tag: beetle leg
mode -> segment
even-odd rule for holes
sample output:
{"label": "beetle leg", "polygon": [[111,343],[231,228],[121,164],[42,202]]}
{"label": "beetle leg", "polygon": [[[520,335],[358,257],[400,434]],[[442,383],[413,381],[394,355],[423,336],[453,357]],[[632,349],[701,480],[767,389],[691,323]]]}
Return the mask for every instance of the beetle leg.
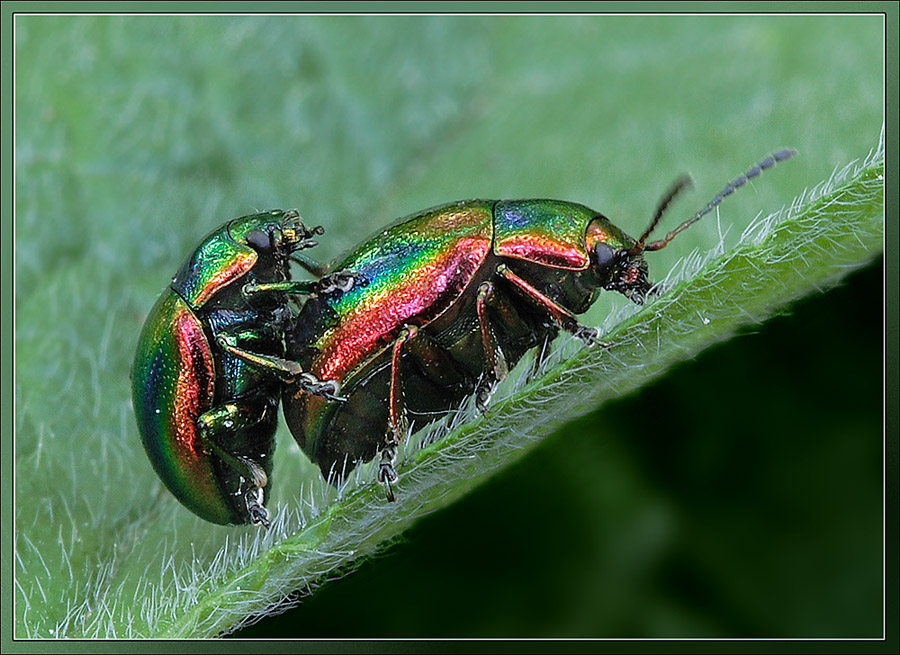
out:
{"label": "beetle leg", "polygon": [[486,371],[476,389],[476,406],[482,414],[486,412],[488,402],[498,384],[508,377],[508,365],[504,354],[498,343],[487,316],[486,307],[488,303],[495,304],[496,298],[494,291],[494,285],[489,281],[485,281],[479,286],[476,304],[476,312],[479,325],[482,343],[490,370]]}
{"label": "beetle leg", "polygon": [[394,441],[398,444],[403,441],[408,431],[409,427],[405,412],[402,403],[402,384],[400,380],[400,370],[401,352],[405,344],[416,336],[418,332],[418,328],[414,326],[406,326],[393,344],[391,362],[391,377],[389,397],[389,414],[390,428]]}
{"label": "beetle leg", "polygon": [[270,293],[285,293],[299,295],[310,295],[316,293],[318,285],[318,281],[307,281],[292,280],[279,282],[259,284],[247,284],[242,287],[242,294],[245,298],[249,298],[255,295]]}
{"label": "beetle leg", "polygon": [[325,294],[337,291],[347,292],[352,289],[356,281],[356,275],[351,271],[345,270],[321,276],[315,291],[318,294]]}
{"label": "beetle leg", "polygon": [[542,293],[522,278],[511,271],[504,263],[497,267],[497,273],[512,284],[523,295],[535,305],[547,312],[555,323],[561,328],[581,340],[589,346],[596,345],[608,348],[608,344],[598,341],[599,330],[582,325],[572,313]]}
{"label": "beetle leg", "polygon": [[320,380],[312,375],[303,371],[299,363],[272,355],[267,355],[251,352],[238,347],[236,336],[221,332],[217,337],[217,343],[226,352],[248,363],[270,372],[284,381],[289,383],[298,380],[302,390],[332,400],[344,401],[340,395],[340,384],[335,380]]}
{"label": "beetle leg", "polygon": [[246,457],[232,454],[219,443],[220,435],[227,435],[254,426],[262,421],[270,407],[264,404],[261,410],[258,405],[246,403],[227,403],[207,411],[198,418],[201,440],[217,455],[250,481],[257,487],[264,487],[267,483],[267,476],[264,469],[255,461]]}
{"label": "beetle leg", "polygon": [[404,351],[407,355],[407,359],[417,363],[423,376],[439,385],[450,387],[464,383],[465,378],[460,372],[450,353],[444,348],[433,340],[426,332],[418,331],[414,339],[407,340],[404,347]]}
{"label": "beetle leg", "polygon": [[392,486],[392,482],[396,482],[398,476],[394,468],[397,454],[397,443],[389,443],[381,449],[381,459],[379,464],[378,481],[385,485],[386,495],[387,502],[395,502],[396,498],[393,492]]}
{"label": "beetle leg", "polygon": [[299,252],[293,252],[290,257],[291,259],[307,271],[317,277],[324,277],[327,266],[304,254]]}
{"label": "beetle leg", "polygon": [[269,513],[264,504],[264,493],[262,488],[252,488],[245,493],[245,500],[247,511],[250,517],[252,525],[262,525],[266,528],[270,528]]}
{"label": "beetle leg", "polygon": [[242,291],[244,297],[249,298],[254,295],[266,293],[284,293],[296,295],[314,295],[331,293],[338,290],[345,292],[351,290],[356,279],[353,273],[349,271],[340,271],[335,273],[324,275],[318,280],[309,281],[305,280],[290,280],[279,282],[259,284],[248,284],[243,286]]}
{"label": "beetle leg", "polygon": [[418,335],[418,327],[406,325],[403,329],[393,345],[391,359],[391,372],[389,396],[389,423],[385,437],[385,443],[381,449],[381,458],[378,475],[378,481],[386,484],[387,499],[390,503],[396,500],[390,484],[399,478],[393,466],[396,460],[398,446],[406,437],[409,426],[402,403],[402,385],[400,379],[400,363],[403,346]]}
{"label": "beetle leg", "polygon": [[253,524],[261,524],[268,527],[268,512],[264,506],[263,488],[268,484],[268,477],[264,468],[259,462],[248,457],[232,453],[220,441],[238,431],[242,431],[252,428],[265,420],[268,412],[275,410],[269,403],[233,402],[216,407],[201,415],[197,421],[201,441],[207,448],[245,479],[246,490],[244,494],[247,509]]}
{"label": "beetle leg", "polygon": [[341,384],[336,380],[320,380],[313,375],[305,372],[300,374],[296,382],[300,386],[300,391],[323,397],[327,399],[342,402],[346,401],[345,397],[340,396],[341,390]]}

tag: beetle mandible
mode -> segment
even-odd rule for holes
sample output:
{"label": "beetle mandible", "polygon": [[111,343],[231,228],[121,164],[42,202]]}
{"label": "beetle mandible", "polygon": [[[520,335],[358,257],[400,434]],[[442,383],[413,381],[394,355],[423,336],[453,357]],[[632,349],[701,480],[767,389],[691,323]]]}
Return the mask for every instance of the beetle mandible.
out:
{"label": "beetle mandible", "polygon": [[284,335],[293,318],[287,299],[292,295],[309,295],[346,285],[346,278],[339,274],[312,281],[291,281],[289,261],[300,250],[317,245],[312,237],[323,232],[321,228],[306,229],[296,211],[275,210],[232,220],[208,234],[189,256],[149,313],[139,339],[132,372],[133,404],[143,444],[157,474],[178,500],[199,516],[216,524],[269,524],[263,491],[271,474],[280,386],[287,382],[317,397],[336,399],[340,387],[334,380],[319,380],[285,357]]}
{"label": "beetle mandible", "polygon": [[332,379],[340,383],[345,403],[310,394],[299,384],[285,386],[283,397],[285,416],[296,441],[327,478],[337,484],[359,463],[381,455],[377,479],[385,484],[388,500],[394,500],[395,462],[398,447],[413,427],[419,427],[453,408],[474,392],[477,408],[484,412],[493,389],[526,352],[552,338],[562,329],[590,345],[598,342],[598,330],[580,324],[575,315],[586,312],[602,289],[617,291],[640,305],[653,290],[643,252],[663,249],[673,238],[720,204],[724,198],[765,170],[793,156],[796,151],[784,149],[769,156],[730,183],[702,209],[658,241],[647,241],[673,198],[690,183],[684,175],[661,198],[648,228],[635,240],[600,213],[579,204],[555,200],[470,200],[443,205],[403,218],[326,267],[304,261],[312,272],[347,271],[353,275],[352,287],[306,301],[287,337],[288,354],[319,379]]}

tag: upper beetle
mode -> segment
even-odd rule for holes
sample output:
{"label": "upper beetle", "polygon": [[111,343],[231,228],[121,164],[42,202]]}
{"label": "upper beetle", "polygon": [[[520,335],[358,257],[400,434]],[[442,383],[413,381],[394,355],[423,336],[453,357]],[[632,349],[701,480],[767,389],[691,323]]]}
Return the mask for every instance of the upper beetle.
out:
{"label": "upper beetle", "polygon": [[269,524],[263,490],[271,474],[280,387],[287,381],[310,393],[333,399],[339,387],[332,381],[323,382],[304,372],[298,363],[285,359],[284,334],[293,321],[288,299],[291,294],[310,294],[341,283],[338,275],[315,281],[291,281],[289,263],[296,251],[316,245],[312,238],[322,228],[306,229],[296,212],[276,210],[235,219],[208,234],[186,260],[147,316],[138,344],[132,372],[133,403],[143,444],[156,472],[177,499],[202,518],[218,524]]}
{"label": "upper beetle", "polygon": [[410,422],[421,425],[457,406],[474,391],[478,408],[484,412],[492,390],[527,351],[565,330],[589,344],[597,343],[598,330],[581,325],[574,316],[587,310],[602,289],[616,291],[641,304],[652,289],[643,252],[663,249],[677,234],[712,210],[738,187],[796,153],[787,149],[771,155],[726,186],[710,203],[659,241],[647,242],[669,203],[689,181],[681,177],[663,197],[646,231],[635,240],[601,214],[580,204],[555,200],[471,200],[442,205],[402,219],[326,267],[308,266],[314,272],[347,271],[354,277],[351,289],[308,300],[288,336],[288,354],[318,378],[339,381],[346,403],[312,395],[298,384],[284,387],[284,409],[287,422],[298,444],[334,483],[344,478],[355,465],[381,453],[378,479],[386,483],[388,499],[392,501],[397,447],[410,430]]}

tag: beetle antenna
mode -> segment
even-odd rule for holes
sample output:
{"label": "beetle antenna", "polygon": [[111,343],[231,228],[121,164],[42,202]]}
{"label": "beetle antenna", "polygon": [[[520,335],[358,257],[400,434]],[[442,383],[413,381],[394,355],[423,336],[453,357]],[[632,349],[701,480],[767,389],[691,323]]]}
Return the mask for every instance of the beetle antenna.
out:
{"label": "beetle antenna", "polygon": [[[717,207],[724,199],[751,180],[761,175],[763,171],[774,167],[777,163],[785,161],[797,154],[797,150],[785,148],[768,156],[724,187],[709,203],[692,217],[682,223],[673,230],[667,234],[665,238],[644,245],[644,240],[648,235],[647,232],[631,250],[635,254],[643,251],[655,251],[663,248],[677,235]],[[655,218],[650,228],[654,227],[659,218]],[[641,249],[635,249],[640,245]]]}
{"label": "beetle antenna", "polygon": [[690,177],[686,175],[683,175],[674,182],[661,199],[658,204],[650,224],[638,241],[629,251],[633,254],[638,254],[644,250],[644,245],[646,240],[658,224],[669,205],[680,192],[692,184]]}

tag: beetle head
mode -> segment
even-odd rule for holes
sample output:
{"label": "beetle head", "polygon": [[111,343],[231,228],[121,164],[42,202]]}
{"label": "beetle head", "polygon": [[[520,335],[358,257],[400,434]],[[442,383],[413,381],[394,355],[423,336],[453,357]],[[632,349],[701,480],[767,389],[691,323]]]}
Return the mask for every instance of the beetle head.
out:
{"label": "beetle head", "polygon": [[591,269],[597,280],[598,285],[605,289],[621,293],[637,304],[642,304],[653,286],[648,279],[648,266],[641,252],[631,252],[636,242],[602,215],[597,215],[589,224],[586,234],[586,246],[590,256]]}
{"label": "beetle head", "polygon": [[229,227],[231,236],[235,241],[251,246],[262,258],[268,256],[280,261],[286,261],[290,254],[299,250],[313,247],[318,244],[312,237],[323,233],[323,229],[319,227],[308,228],[301,222],[299,214],[296,210],[273,210],[233,221]]}
{"label": "beetle head", "polygon": [[640,238],[636,241],[617,228],[600,214],[589,224],[586,236],[586,245],[591,257],[591,266],[604,288],[622,293],[638,304],[642,304],[647,295],[653,292],[655,286],[647,280],[647,265],[643,257],[643,252],[660,250],[669,244],[674,237],[714,209],[727,197],[769,168],[798,154],[792,149],[782,149],[765,158],[729,183],[709,202],[691,217],[680,224],[663,238],[648,243],[647,239],[656,227],[670,204],[679,193],[690,185],[690,178],[683,176],[677,179],[660,200],[650,223]]}

